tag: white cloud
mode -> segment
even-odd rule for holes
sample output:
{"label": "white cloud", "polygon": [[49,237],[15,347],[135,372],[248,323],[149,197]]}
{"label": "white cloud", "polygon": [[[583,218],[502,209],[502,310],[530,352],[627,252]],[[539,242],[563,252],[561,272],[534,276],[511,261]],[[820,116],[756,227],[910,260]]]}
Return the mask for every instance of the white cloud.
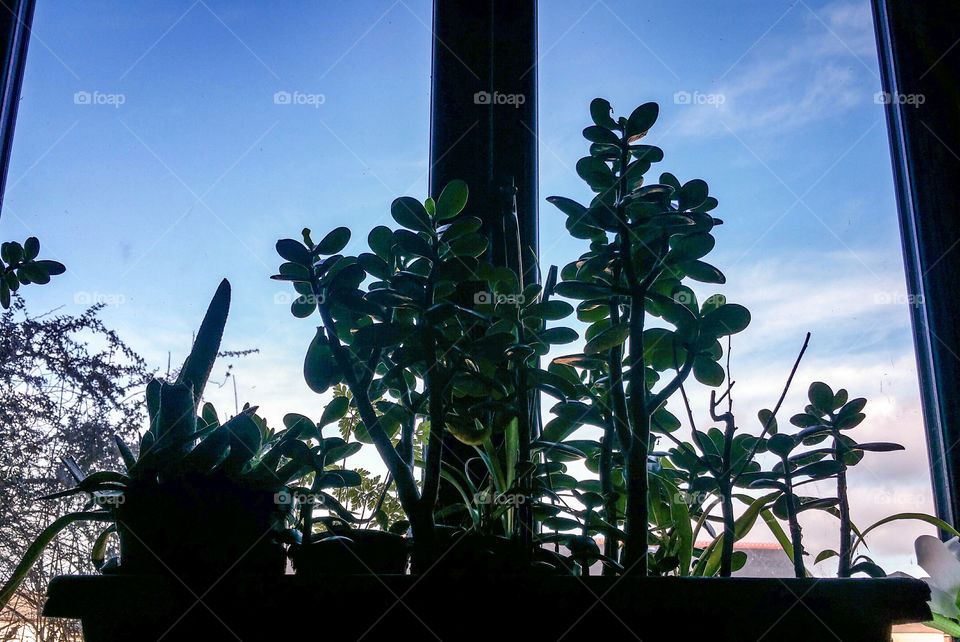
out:
{"label": "white cloud", "polygon": [[871,101],[879,83],[876,73],[876,54],[869,5],[865,2],[842,2],[829,5],[815,14],[801,1],[789,13],[801,14],[802,26],[783,35],[781,29],[796,17],[789,14],[721,77],[715,86],[685,89],[721,97],[711,103],[678,105],[679,118],[672,126],[672,131],[687,136],[727,135],[731,130],[735,133],[784,132],[797,129],[811,122],[840,116],[855,106]]}

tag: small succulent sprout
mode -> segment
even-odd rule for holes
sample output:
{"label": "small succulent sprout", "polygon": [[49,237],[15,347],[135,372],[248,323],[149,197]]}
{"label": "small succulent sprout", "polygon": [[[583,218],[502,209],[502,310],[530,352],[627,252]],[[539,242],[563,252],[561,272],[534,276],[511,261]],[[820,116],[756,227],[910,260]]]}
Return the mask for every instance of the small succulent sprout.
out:
{"label": "small succulent sprout", "polygon": [[11,294],[17,291],[21,285],[26,285],[31,283],[40,284],[48,284],[53,276],[65,273],[65,267],[57,261],[36,259],[40,251],[40,241],[35,237],[30,237],[23,244],[13,241],[0,244],[0,307],[8,310],[11,300]]}

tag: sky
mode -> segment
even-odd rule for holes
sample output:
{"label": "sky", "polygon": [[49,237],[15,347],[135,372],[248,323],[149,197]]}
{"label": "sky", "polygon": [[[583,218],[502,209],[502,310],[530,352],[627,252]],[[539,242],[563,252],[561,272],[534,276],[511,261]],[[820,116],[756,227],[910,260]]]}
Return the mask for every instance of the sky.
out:
{"label": "sky", "polygon": [[[401,194],[425,198],[428,172],[431,2],[421,0],[273,3],[217,0],[75,3],[43,0],[36,9],[0,230],[3,239],[40,237],[43,256],[66,263],[68,271],[48,286],[27,290],[32,312],[57,308],[77,314],[93,301],[108,303],[103,316],[154,368],[182,360],[217,282],[227,276],[235,293],[223,349],[259,348],[259,354],[233,362],[239,402],[251,401],[276,425],[287,411],[319,416],[324,404],[301,380],[302,356],[317,324],[289,315],[289,288],[268,279],[279,265],[273,244],[310,226],[316,238],[339,224],[354,228],[348,251],[362,252],[368,229],[389,222],[389,204]],[[652,170],[706,180],[719,201],[717,247],[708,259],[726,273],[729,284],[697,293],[721,292],[752,310],[753,323],[733,341],[734,400],[740,426],[757,430],[756,410],[774,405],[807,330],[813,336],[780,420],[802,409],[808,384],[817,379],[869,399],[859,441],[890,440],[906,444],[907,452],[870,456],[851,473],[854,521],[863,526],[894,512],[933,511],[883,106],[875,101],[880,84],[869,0],[709,1],[552,0],[539,3],[539,117],[541,264],[566,264],[587,247],[566,235],[563,216],[543,199],[555,194],[586,201],[591,195],[573,168],[588,146],[581,136],[591,98],[604,96],[622,116],[644,101],[660,103],[660,119],[646,141],[664,148],[665,160]],[[917,573],[911,542],[930,527],[913,524],[879,529],[869,546],[886,569]],[[808,517],[804,524],[810,550],[836,547],[835,523]],[[227,413],[234,407],[233,387],[210,387],[207,397]],[[694,405],[705,426],[707,390],[692,388]],[[771,539],[761,524],[750,539]],[[214,373],[222,382],[226,361]]]}

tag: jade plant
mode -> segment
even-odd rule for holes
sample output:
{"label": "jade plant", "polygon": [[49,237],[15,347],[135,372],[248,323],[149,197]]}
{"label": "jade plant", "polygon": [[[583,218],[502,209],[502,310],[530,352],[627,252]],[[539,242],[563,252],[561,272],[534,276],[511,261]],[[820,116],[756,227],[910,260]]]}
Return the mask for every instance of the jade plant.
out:
{"label": "jade plant", "polygon": [[57,261],[37,259],[40,251],[40,241],[35,237],[29,237],[22,245],[16,241],[5,242],[0,245],[0,307],[7,309],[10,305],[11,293],[16,292],[20,286],[33,283],[40,284],[50,283],[50,277],[65,273],[65,267]]}
{"label": "jade plant", "polygon": [[[677,422],[664,405],[691,374],[704,384],[716,386],[723,382],[721,338],[744,330],[751,318],[745,307],[728,303],[721,297],[709,297],[701,306],[686,281],[724,284],[725,278],[717,268],[701,260],[714,246],[713,228],[723,222],[708,213],[718,205],[704,181],[697,179],[682,183],[671,173],[662,173],[657,184],[644,184],[645,173],[664,156],[660,148],[639,143],[658,119],[658,106],[652,102],[640,106],[627,117],[613,118],[608,101],[595,99],[590,109],[594,124],[582,132],[590,144],[590,155],[577,162],[577,171],[596,195],[587,207],[565,197],[547,198],[567,216],[567,228],[574,237],[590,240],[590,250],[562,270],[557,294],[579,300],[577,318],[590,324],[583,353],[555,361],[576,368],[599,369],[597,378],[604,380],[601,394],[589,405],[604,417],[603,458],[611,462],[615,453],[622,458],[623,490],[614,489],[611,464],[601,468],[601,485],[607,498],[607,522],[619,522],[612,497],[625,495],[623,564],[628,572],[647,574],[650,481],[648,474],[655,421],[668,426]],[[658,317],[667,327],[652,327],[651,318]]]}
{"label": "jade plant", "polygon": [[[714,231],[723,222],[711,214],[718,203],[703,180],[682,181],[664,171],[652,185],[644,181],[652,165],[664,159],[661,149],[640,142],[658,119],[657,104],[643,104],[626,117],[613,117],[609,102],[598,98],[590,104],[589,155],[577,162],[577,171],[595,195],[587,205],[559,196],[546,199],[564,213],[569,234],[588,243],[587,251],[559,271],[552,267],[544,284],[524,282],[519,270],[490,264],[483,221],[467,209],[468,187],[458,179],[445,186],[437,199],[397,198],[390,208],[396,227],[376,226],[366,237],[370,252],[343,254],[352,236],[349,228],[337,227],[315,242],[309,229],[275,246],[284,261],[274,279],[291,282],[298,295],[290,309],[295,318],[318,317],[318,328],[305,356],[303,371],[308,386],[319,395],[337,389],[336,404],[349,403],[359,441],[373,444],[387,469],[384,495],[392,483],[406,519],[379,527],[413,534],[413,571],[425,571],[445,553],[440,527],[461,526],[482,536],[508,538],[523,561],[585,575],[598,560],[609,574],[731,575],[747,558],[732,548],[759,520],[767,524],[794,562],[797,575],[806,575],[798,514],[816,508],[839,516],[841,575],[878,572],[869,559],[852,553],[865,534],[850,521],[845,472],[867,452],[899,449],[896,444],[857,444],[844,433],[861,421],[863,403],[818,382],[810,388],[811,404],[792,420],[800,432],[779,433],[776,418],[807,345],[802,349],[775,408],[760,410],[760,434],[742,431],[733,412],[729,371],[730,338],[750,324],[750,311],[717,293],[700,301],[691,283],[724,284],[723,272],[703,260],[715,247]],[[714,390],[711,394],[709,421],[720,426],[698,431],[684,385],[692,379]],[[573,313],[586,327],[583,351],[540,362],[552,347],[577,341],[579,334],[565,325]],[[682,423],[666,406],[679,397],[685,407],[693,442],[675,436]],[[809,497],[800,492],[808,483],[836,480],[837,497]],[[549,398],[549,420],[542,426],[539,400]],[[714,537],[707,547],[695,545],[702,530]],[[574,461],[581,462],[593,476],[574,475]],[[674,442],[669,452],[655,450],[661,437]],[[300,519],[304,534],[312,533],[309,519]],[[815,447],[830,438],[831,448]]]}
{"label": "jade plant", "polygon": [[[262,540],[280,562],[279,572],[283,573],[283,551],[280,542],[289,541],[290,505],[274,499],[290,483],[317,469],[316,454],[300,437],[303,426],[273,432],[250,406],[222,424],[211,404],[200,405],[203,391],[219,349],[230,301],[230,283],[222,281],[206,313],[190,353],[174,382],[151,380],[146,388],[146,404],[149,421],[136,453],[118,437],[116,443],[126,468],[125,472],[101,471],[86,475],[69,460],[65,462],[78,483],[72,488],[43,498],[48,499],[83,494],[87,499],[84,509],[61,516],[36,538],[0,594],[0,607],[6,604],[49,542],[72,523],[79,521],[98,521],[110,524],[95,543],[92,556],[98,569],[140,572],[157,569],[154,550],[162,556],[161,566],[189,573],[204,573],[211,552],[222,548],[232,564],[239,556],[251,542],[235,541],[234,534],[255,523],[254,541],[268,529],[273,533]],[[104,560],[108,537],[114,532],[121,537],[121,564]],[[211,542],[212,550],[199,545],[195,551],[190,544]],[[248,519],[247,514],[258,510],[263,514]],[[183,523],[177,517],[192,518],[194,523]],[[176,554],[163,556],[172,544]]]}

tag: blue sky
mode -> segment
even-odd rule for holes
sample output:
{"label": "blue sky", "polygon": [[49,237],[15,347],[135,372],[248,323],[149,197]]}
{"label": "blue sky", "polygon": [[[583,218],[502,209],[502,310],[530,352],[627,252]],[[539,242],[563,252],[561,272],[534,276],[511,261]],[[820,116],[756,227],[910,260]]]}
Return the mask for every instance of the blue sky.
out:
{"label": "blue sky", "polygon": [[[28,297],[34,312],[60,306],[77,313],[93,298],[110,302],[103,316],[157,368],[182,357],[209,297],[223,275],[234,283],[234,306],[224,347],[263,351],[235,365],[240,399],[259,403],[275,422],[288,411],[318,414],[324,401],[309,393],[300,376],[301,359],[314,325],[291,318],[283,301],[288,289],[267,279],[277,266],[273,244],[310,226],[317,234],[343,223],[352,227],[357,251],[371,226],[389,221],[389,204],[397,195],[425,196],[429,131],[430,3],[425,0],[283,3],[189,0],[154,3],[103,2],[86,6],[55,0],[40,0],[37,8],[1,226],[3,238],[41,237],[44,255],[66,263],[69,272]],[[730,284],[718,289],[752,310],[755,323],[733,342],[740,425],[752,429],[757,409],[772,405],[807,330],[815,335],[786,408],[799,410],[807,383],[818,378],[871,399],[863,436],[905,442],[908,453],[876,456],[854,472],[855,518],[866,524],[888,513],[932,509],[883,111],[873,98],[880,86],[868,1],[658,2],[552,0],[540,6],[540,183],[542,264],[566,263],[584,248],[582,242],[566,237],[562,216],[542,199],[555,194],[587,200],[589,194],[572,169],[588,144],[580,137],[591,98],[605,96],[621,114],[646,101],[660,102],[662,117],[648,138],[666,151],[661,167],[682,179],[703,178],[720,201],[718,246],[710,260],[726,272]],[[873,546],[890,567],[911,570],[912,538],[927,529],[909,527],[879,532]],[[811,521],[806,528],[816,550],[832,544],[832,524]],[[232,407],[232,390],[212,390],[209,397],[226,410]],[[304,95],[303,104],[275,104],[279,91]]]}

